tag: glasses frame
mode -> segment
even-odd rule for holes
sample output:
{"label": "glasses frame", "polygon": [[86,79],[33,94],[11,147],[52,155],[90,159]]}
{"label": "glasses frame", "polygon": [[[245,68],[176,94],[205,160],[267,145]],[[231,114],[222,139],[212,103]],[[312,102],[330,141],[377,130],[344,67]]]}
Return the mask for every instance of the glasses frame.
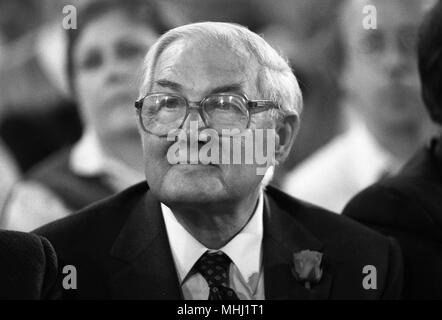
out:
{"label": "glasses frame", "polygon": [[[183,99],[186,103],[186,112],[180,125],[177,129],[181,129],[189,115],[191,109],[196,109],[207,128],[211,128],[203,112],[202,104],[210,98],[214,96],[232,96],[240,98],[245,101],[247,116],[248,117],[246,129],[249,128],[250,124],[251,115],[262,112],[272,109],[281,109],[279,104],[273,101],[269,100],[249,100],[245,94],[231,93],[223,93],[211,94],[205,97],[199,101],[190,101],[180,94],[164,92],[149,92],[142,98],[136,101],[134,105],[137,111],[141,127],[146,132],[160,137],[167,136],[167,134],[161,135],[156,134],[150,131],[144,126],[142,118],[142,110],[145,99],[150,96],[157,95],[166,95]],[[196,106],[192,107],[191,104]]]}

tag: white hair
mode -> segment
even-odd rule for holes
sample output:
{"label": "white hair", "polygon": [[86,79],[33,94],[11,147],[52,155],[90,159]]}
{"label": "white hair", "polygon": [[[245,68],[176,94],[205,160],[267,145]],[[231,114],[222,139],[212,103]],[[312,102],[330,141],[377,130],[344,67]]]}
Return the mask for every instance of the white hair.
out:
{"label": "white hair", "polygon": [[151,47],[146,56],[144,62],[144,72],[142,78],[142,83],[140,89],[140,98],[152,90],[155,68],[158,60],[163,51],[170,45],[178,40],[195,39],[225,43],[233,50],[237,51],[241,48],[254,56],[261,68],[258,73],[256,85],[262,100],[263,99],[274,101],[280,105],[280,110],[284,115],[289,114],[295,114],[299,117],[302,111],[303,105],[301,91],[298,82],[287,61],[260,36],[252,32],[245,27],[236,24],[217,22],[202,22],[185,25],[175,28],[167,32],[159,38],[157,42]]}

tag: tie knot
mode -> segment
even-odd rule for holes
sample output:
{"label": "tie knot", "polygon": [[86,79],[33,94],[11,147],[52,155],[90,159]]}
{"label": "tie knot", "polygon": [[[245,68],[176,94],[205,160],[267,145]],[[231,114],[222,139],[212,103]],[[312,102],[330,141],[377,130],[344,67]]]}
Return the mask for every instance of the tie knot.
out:
{"label": "tie knot", "polygon": [[213,252],[206,251],[197,262],[195,266],[197,271],[204,277],[210,287],[228,287],[228,282],[229,268],[231,261],[229,257],[221,251]]}

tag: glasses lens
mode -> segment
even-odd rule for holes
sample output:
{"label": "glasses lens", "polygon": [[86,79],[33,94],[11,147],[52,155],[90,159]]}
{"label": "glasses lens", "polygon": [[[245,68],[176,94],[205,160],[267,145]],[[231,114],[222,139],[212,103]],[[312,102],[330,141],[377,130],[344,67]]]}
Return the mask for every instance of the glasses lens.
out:
{"label": "glasses lens", "polygon": [[141,115],[142,123],[145,129],[154,134],[159,135],[166,135],[172,130],[179,128],[182,122],[186,112],[186,101],[181,97],[172,95],[160,94],[148,95],[144,100]]}
{"label": "glasses lens", "polygon": [[217,131],[221,131],[224,129],[238,129],[242,130],[246,128],[248,123],[248,114],[246,105],[247,103],[245,99],[239,96],[231,95],[213,95],[205,99],[203,103],[203,108],[205,116],[211,127]]}

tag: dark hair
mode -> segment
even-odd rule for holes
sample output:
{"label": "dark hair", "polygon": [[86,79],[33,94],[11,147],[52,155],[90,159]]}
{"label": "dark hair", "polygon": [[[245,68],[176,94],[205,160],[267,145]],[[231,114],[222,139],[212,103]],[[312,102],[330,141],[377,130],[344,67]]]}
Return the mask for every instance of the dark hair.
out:
{"label": "dark hair", "polygon": [[76,43],[79,37],[89,23],[110,12],[117,11],[127,15],[131,20],[147,26],[160,35],[168,29],[163,20],[155,1],[145,0],[93,0],[78,9],[77,28],[68,30],[67,33],[67,63],[66,68],[68,84],[72,94],[75,94],[74,80],[75,76],[75,72],[73,54]]}
{"label": "dark hair", "polygon": [[442,124],[442,1],[439,0],[435,6],[427,14],[419,29],[418,48],[418,64],[422,87],[422,97],[433,121]]}

